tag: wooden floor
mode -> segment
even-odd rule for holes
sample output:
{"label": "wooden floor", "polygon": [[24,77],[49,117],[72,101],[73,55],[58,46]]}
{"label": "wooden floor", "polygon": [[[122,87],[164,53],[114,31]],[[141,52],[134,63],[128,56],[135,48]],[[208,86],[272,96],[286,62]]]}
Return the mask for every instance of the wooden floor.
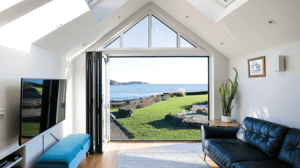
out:
{"label": "wooden floor", "polygon": [[[193,151],[198,153],[203,158],[204,155],[202,151],[202,144],[200,143],[178,142],[146,142],[147,143],[141,142],[109,142],[105,150],[104,154],[100,154],[90,155],[86,159],[86,156],[82,161],[78,167],[85,168],[117,168],[118,157],[120,152],[125,152],[123,151],[132,152],[168,152],[173,151],[171,152],[182,151]],[[208,157],[206,157],[206,161],[211,167],[212,168],[220,168]]]}

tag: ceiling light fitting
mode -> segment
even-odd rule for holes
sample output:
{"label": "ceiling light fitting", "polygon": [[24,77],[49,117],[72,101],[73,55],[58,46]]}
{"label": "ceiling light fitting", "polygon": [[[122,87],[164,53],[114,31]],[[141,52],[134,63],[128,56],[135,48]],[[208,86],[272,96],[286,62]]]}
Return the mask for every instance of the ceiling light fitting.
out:
{"label": "ceiling light fitting", "polygon": [[276,22],[272,19],[267,22],[270,24],[276,24]]}
{"label": "ceiling light fitting", "polygon": [[55,26],[58,28],[62,26],[62,23],[60,23]]}

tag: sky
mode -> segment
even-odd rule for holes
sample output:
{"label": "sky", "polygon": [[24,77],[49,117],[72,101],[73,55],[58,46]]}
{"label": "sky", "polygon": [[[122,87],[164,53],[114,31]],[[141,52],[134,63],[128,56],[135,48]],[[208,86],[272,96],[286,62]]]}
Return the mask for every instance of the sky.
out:
{"label": "sky", "polygon": [[159,58],[147,58],[111,58],[110,63],[110,79],[120,82],[138,81],[147,82],[151,84],[208,84],[208,57],[190,57],[186,58],[182,57],[178,58],[177,57]]}

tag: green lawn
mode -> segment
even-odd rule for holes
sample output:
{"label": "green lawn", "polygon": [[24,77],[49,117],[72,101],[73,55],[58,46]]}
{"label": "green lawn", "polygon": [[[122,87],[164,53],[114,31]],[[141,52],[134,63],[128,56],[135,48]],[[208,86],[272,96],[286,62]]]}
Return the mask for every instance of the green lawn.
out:
{"label": "green lawn", "polygon": [[40,124],[38,123],[22,123],[22,136],[35,136],[39,134]]}
{"label": "green lawn", "polygon": [[[145,108],[135,109],[132,117],[124,118],[118,118],[117,114],[118,110],[117,108],[111,110],[112,113],[117,116],[117,121],[130,132],[133,134],[135,140],[154,139],[158,139],[163,140],[161,139],[174,140],[178,139],[181,140],[196,140],[194,139],[201,140],[201,128],[196,128],[182,127],[172,123],[165,120],[165,116],[171,112],[174,114],[178,113],[190,107],[195,102],[207,101],[207,95],[196,95],[194,96],[190,96],[171,98],[152,105]],[[172,128],[174,129],[169,130],[166,128]]]}
{"label": "green lawn", "polygon": [[43,88],[41,87],[32,87],[35,88],[39,93],[39,95],[42,95]]}

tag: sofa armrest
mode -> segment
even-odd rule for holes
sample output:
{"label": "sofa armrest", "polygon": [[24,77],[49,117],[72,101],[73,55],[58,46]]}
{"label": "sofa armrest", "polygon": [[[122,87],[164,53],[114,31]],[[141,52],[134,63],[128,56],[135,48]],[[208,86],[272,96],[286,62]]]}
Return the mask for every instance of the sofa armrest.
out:
{"label": "sofa armrest", "polygon": [[205,139],[212,138],[222,138],[231,139],[235,139],[237,138],[236,133],[238,132],[239,128],[240,127],[216,127],[206,126],[202,125],[201,128],[201,138],[203,150],[204,152],[205,144]]}

